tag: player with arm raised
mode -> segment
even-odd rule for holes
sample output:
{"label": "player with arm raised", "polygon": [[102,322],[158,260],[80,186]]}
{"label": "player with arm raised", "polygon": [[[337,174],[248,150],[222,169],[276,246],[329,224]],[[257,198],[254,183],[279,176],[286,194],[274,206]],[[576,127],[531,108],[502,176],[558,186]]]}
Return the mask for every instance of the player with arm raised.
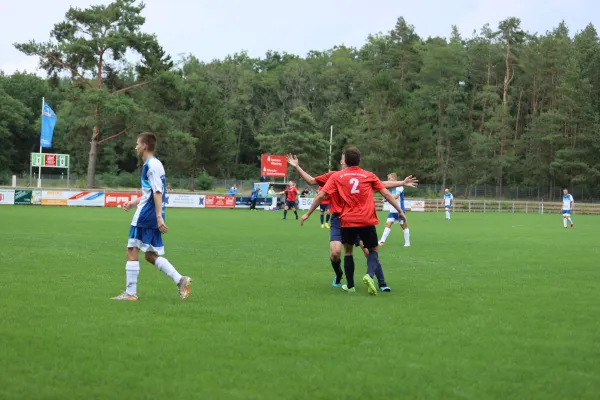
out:
{"label": "player with arm raised", "polygon": [[[400,218],[399,214],[393,210],[391,210],[387,218],[385,228],[379,243],[380,246],[384,246],[387,239],[391,231],[392,224],[400,224],[403,230],[404,234],[404,238],[405,242],[404,247],[410,247],[410,235],[407,222],[404,219]],[[402,187],[392,189],[392,194],[399,203],[403,211],[405,212],[404,197],[404,188]],[[388,180],[397,180],[397,175],[394,173],[392,173],[387,176]]]}
{"label": "player with arm raised", "polygon": [[296,208],[296,204],[298,195],[298,191],[295,185],[294,181],[289,181],[288,186],[284,191],[274,194],[279,195],[285,194],[286,197],[285,202],[284,214],[283,219],[285,220],[287,216],[287,210],[292,209],[296,217],[296,220],[298,220],[298,216]]}
{"label": "player with arm raised", "polygon": [[443,207],[444,205],[446,217],[445,216],[446,221],[451,219],[450,215],[450,211],[453,203],[453,196],[449,191],[446,187],[445,192],[442,201]]}
{"label": "player with arm raised", "polygon": [[[363,241],[364,245],[369,251],[367,259],[367,272],[363,278],[363,282],[368,286],[369,293],[373,295],[377,294],[373,278],[378,270],[383,270],[378,257],[378,240],[376,226],[379,222],[374,204],[373,191],[380,192],[383,196],[398,212],[402,218],[407,220],[403,210],[383,183],[371,172],[363,170],[359,167],[361,155],[357,148],[351,147],[345,151],[344,156],[347,168],[335,173],[328,181],[323,190],[313,201],[313,206],[320,203],[326,194],[332,195],[337,194],[342,198],[343,207],[339,217],[341,221],[342,231],[342,241],[344,245],[345,251],[351,251],[357,236]],[[344,263],[347,283],[343,289],[350,292],[354,292],[354,261],[352,257]],[[316,207],[312,208],[302,217],[302,224],[307,220]]]}
{"label": "player with arm raised", "polygon": [[563,224],[564,228],[567,228],[567,219],[570,224],[571,228],[574,228],[574,224],[571,218],[571,214],[573,210],[574,200],[573,196],[568,193],[568,189],[565,188],[563,191],[563,199],[562,197],[563,203],[562,209],[563,219]]}
{"label": "player with arm raised", "polygon": [[161,234],[167,234],[168,229],[165,223],[165,200],[166,178],[163,165],[154,155],[156,144],[156,135],[146,132],[138,136],[136,148],[137,155],[144,161],[141,180],[142,186],[142,197],[124,204],[123,208],[126,212],[133,207],[137,207],[131,223],[127,248],[126,279],[126,290],[111,299],[118,300],[138,300],[137,291],[137,282],[140,269],[139,260],[139,250],[145,253],[145,259],[174,281],[178,287],[179,297],[184,301],[188,296],[192,279],[179,273],[163,256],[165,252]]}
{"label": "player with arm raised", "polygon": [[[341,267],[342,233],[341,225],[339,217],[343,206],[341,198],[337,193],[328,196],[330,201],[330,212],[331,216],[330,223],[330,259],[335,275],[332,285],[335,287],[342,287],[341,282],[343,275]],[[315,185],[324,186],[335,172],[331,171],[325,174],[315,177],[312,176],[306,172],[299,166],[299,162],[296,156],[289,154],[287,157],[288,164],[296,169],[304,181],[310,185]],[[384,182],[388,188],[403,186],[415,187],[418,182],[414,177],[408,176],[402,181],[392,181]],[[378,280],[381,291],[389,291],[391,290],[385,281],[383,274],[378,274]],[[346,249],[344,261],[345,265],[351,258],[353,261],[353,246]],[[343,170],[346,166],[344,154],[341,155],[340,163]],[[310,208],[310,213],[314,212],[319,205],[321,205],[313,202]]]}

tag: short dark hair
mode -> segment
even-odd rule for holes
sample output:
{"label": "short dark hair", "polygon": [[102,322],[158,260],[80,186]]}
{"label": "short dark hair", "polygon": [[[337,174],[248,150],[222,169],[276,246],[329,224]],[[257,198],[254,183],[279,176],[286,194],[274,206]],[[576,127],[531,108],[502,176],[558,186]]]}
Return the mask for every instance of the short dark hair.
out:
{"label": "short dark hair", "polygon": [[145,144],[147,146],[147,150],[151,152],[155,151],[157,140],[156,136],[153,133],[149,132],[143,132],[137,137],[141,139],[141,143]]}
{"label": "short dark hair", "polygon": [[360,164],[361,154],[357,147],[350,147],[345,150],[344,154],[345,162],[347,166],[357,166]]}

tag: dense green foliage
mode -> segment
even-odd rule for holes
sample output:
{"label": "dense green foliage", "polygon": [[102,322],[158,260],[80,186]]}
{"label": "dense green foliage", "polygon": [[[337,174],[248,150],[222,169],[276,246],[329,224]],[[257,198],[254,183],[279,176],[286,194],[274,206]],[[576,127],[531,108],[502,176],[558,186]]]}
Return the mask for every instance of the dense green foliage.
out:
{"label": "dense green foliage", "polygon": [[[356,144],[364,153],[364,166],[383,176],[390,171],[419,175],[422,183],[488,184],[501,186],[575,186],[597,191],[600,172],[600,41],[592,24],[574,35],[563,22],[543,35],[524,32],[517,17],[502,21],[496,29],[487,25],[469,38],[462,38],[455,26],[448,38],[420,38],[402,17],[389,33],[369,36],[361,48],[336,47],[299,56],[269,51],[263,58],[250,58],[244,51],[205,64],[190,54],[174,65],[152,35],[141,33],[143,8],[131,0],[118,0],[106,6],[69,10],[64,21],[52,31],[53,42],[18,44],[20,50],[40,57],[40,65],[50,74],[47,80],[23,73],[0,77],[0,164],[17,173],[27,169],[28,153],[37,147],[41,98],[44,94],[60,117],[56,128],[55,151],[73,153],[74,173],[88,172],[88,183],[98,173],[133,172],[137,164],[132,150],[136,133],[149,129],[160,136],[160,151],[171,176],[187,176],[193,186],[195,177],[204,174],[225,178],[258,178],[260,153],[296,152],[310,171],[321,172],[327,169],[330,125],[334,125],[334,159],[347,144]],[[126,48],[141,55],[140,65],[130,65],[123,57]]]}

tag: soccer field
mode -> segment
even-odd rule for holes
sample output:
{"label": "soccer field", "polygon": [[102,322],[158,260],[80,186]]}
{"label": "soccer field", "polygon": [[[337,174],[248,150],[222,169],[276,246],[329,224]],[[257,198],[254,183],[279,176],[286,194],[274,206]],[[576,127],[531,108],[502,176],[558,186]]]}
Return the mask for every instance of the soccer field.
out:
{"label": "soccer field", "polygon": [[356,253],[357,293],[347,294],[331,286],[333,275],[328,259],[328,230],[320,228],[317,213],[302,228],[294,219],[282,221],[280,212],[237,210],[167,210],[166,256],[181,272],[194,278],[189,300],[180,302],[174,282],[143,261],[136,302],[118,302],[109,300],[125,288],[125,246],[132,214],[117,209],[0,206],[0,290],[2,301],[0,319],[0,399],[156,399],[179,398],[224,399],[353,399],[376,398],[418,399],[598,399],[600,395],[600,318],[599,217],[574,215],[576,229],[563,229],[561,215],[515,214],[453,214],[452,222],[445,221],[443,213],[408,213],[412,247],[404,249],[401,229],[396,225],[379,256],[392,292],[370,297],[360,281],[367,264],[361,252]]}

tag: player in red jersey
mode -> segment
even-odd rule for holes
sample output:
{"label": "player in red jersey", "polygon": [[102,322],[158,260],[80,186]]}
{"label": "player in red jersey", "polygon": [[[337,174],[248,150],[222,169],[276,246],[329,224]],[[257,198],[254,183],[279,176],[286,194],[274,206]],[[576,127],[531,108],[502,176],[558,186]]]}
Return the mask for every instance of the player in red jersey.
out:
{"label": "player in red jersey", "polygon": [[286,197],[285,202],[284,214],[283,219],[285,220],[287,216],[287,210],[292,209],[296,217],[296,220],[298,220],[298,216],[296,208],[297,198],[298,194],[298,190],[295,185],[294,181],[289,181],[288,186],[284,191],[274,194],[277,195],[285,194]]}
{"label": "player in red jersey", "polygon": [[[330,228],[329,223],[331,215],[329,211],[330,205],[330,203],[329,196],[326,196],[322,201],[320,205],[320,216],[321,228]],[[318,188],[318,192],[322,191],[323,187],[324,186],[319,186]]]}
{"label": "player in red jersey", "polygon": [[[373,278],[382,267],[378,258],[378,239],[376,228],[379,222],[374,204],[373,191],[380,192],[385,199],[397,210],[400,216],[406,220],[406,217],[401,207],[382,181],[371,172],[363,170],[359,167],[361,155],[357,148],[351,147],[345,151],[344,157],[347,168],[332,175],[328,180],[323,189],[313,201],[311,208],[302,218],[302,225],[307,220],[326,195],[333,197],[337,195],[342,203],[342,209],[339,216],[342,228],[342,240],[346,253],[351,252],[353,244],[358,236],[363,242],[369,253],[367,259],[367,273],[363,278],[364,283],[368,286],[369,293],[375,295],[377,294]],[[345,268],[347,284],[343,290],[354,292],[354,261],[352,257],[345,261]]]}
{"label": "player in red jersey", "polygon": [[[342,199],[336,193],[328,196],[330,203],[331,224],[330,235],[330,259],[335,275],[332,285],[335,287],[342,287],[341,281],[343,276],[341,266],[342,234],[342,229],[339,217],[343,207]],[[289,165],[295,168],[303,179],[310,185],[314,185],[325,186],[330,177],[334,175],[334,170],[314,178],[306,172],[299,166],[299,162],[296,156],[290,154],[286,157]],[[418,182],[414,177],[408,176],[402,181],[388,181],[384,182],[387,188],[393,188],[401,186],[415,187]],[[380,290],[387,291],[392,290],[388,287],[382,272],[378,274],[378,279]],[[353,262],[353,249],[351,245],[345,252],[344,263]],[[342,168],[346,168],[345,158],[343,153],[340,162]],[[317,205],[315,203],[311,208],[312,212],[316,209]],[[365,256],[368,256],[368,251],[365,251]]]}

